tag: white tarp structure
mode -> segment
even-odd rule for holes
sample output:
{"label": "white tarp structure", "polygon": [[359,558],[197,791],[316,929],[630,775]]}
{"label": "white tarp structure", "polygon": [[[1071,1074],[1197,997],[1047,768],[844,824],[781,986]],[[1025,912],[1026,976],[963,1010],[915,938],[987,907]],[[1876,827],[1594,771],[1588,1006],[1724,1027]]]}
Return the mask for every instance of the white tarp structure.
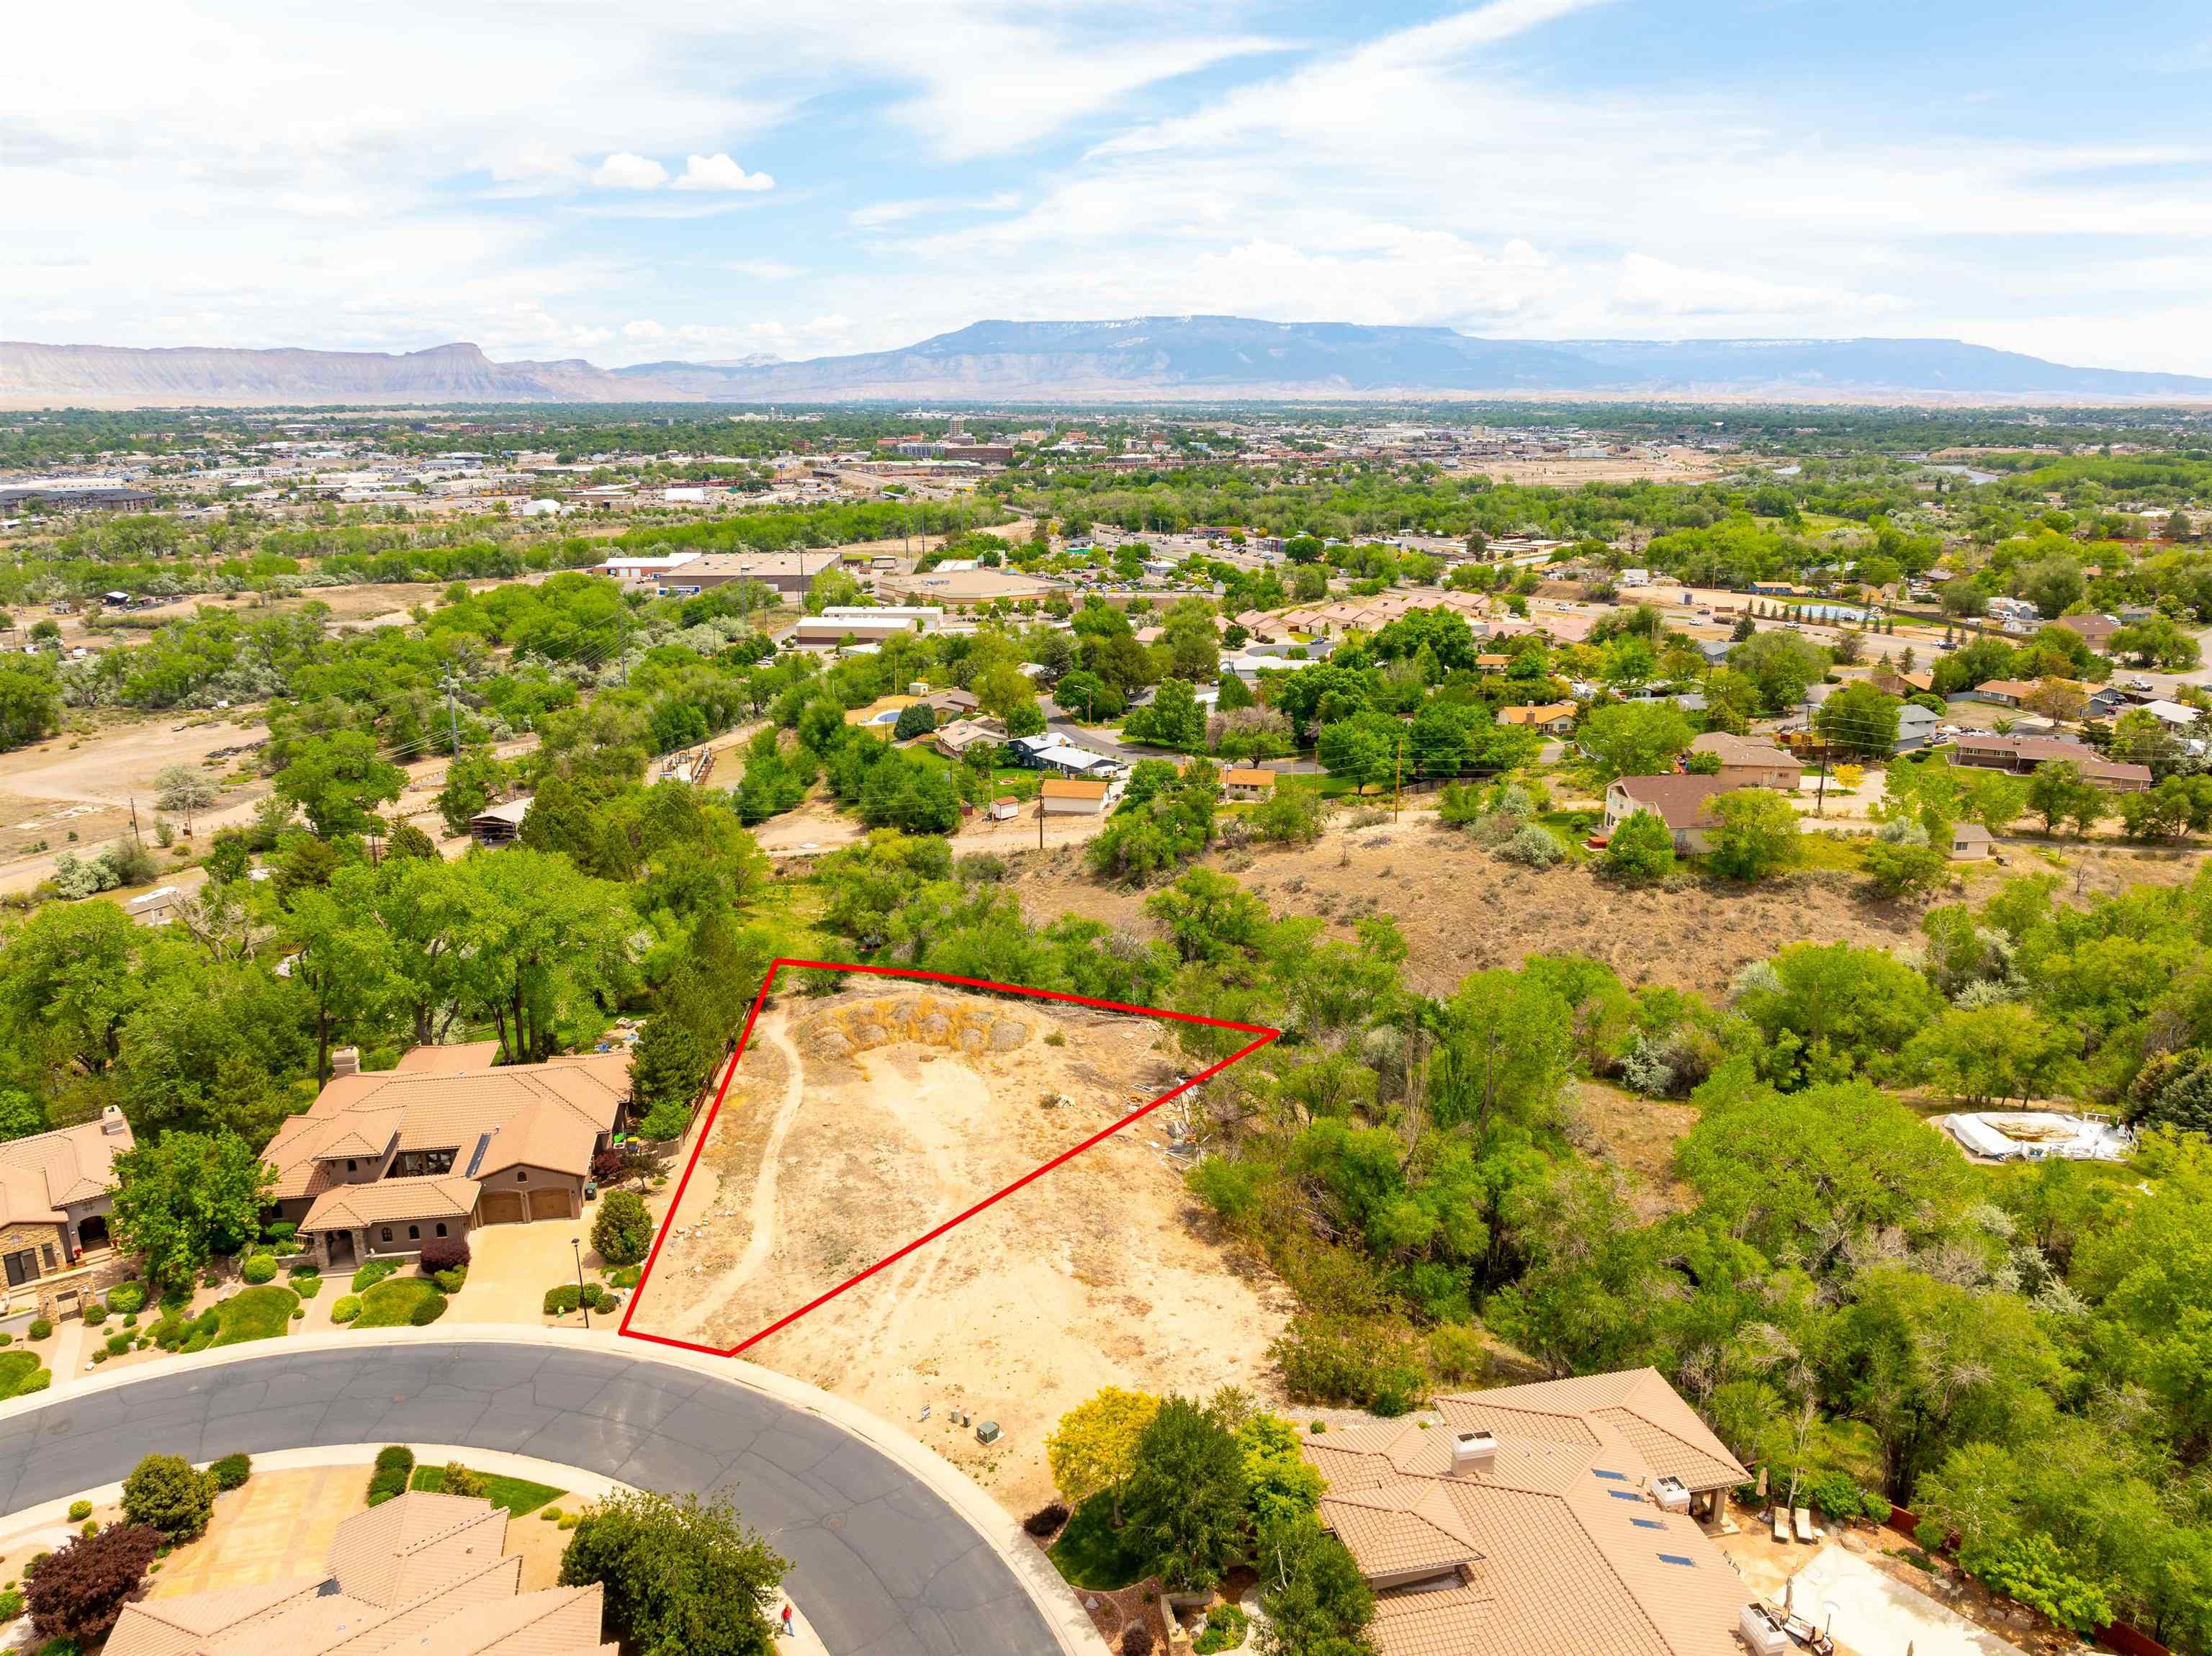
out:
{"label": "white tarp structure", "polygon": [[2033,1111],[1956,1113],[1939,1118],[1939,1124],[1972,1155],[1996,1161],[2057,1159],[2121,1161],[2134,1152],[2134,1134],[2101,1116]]}

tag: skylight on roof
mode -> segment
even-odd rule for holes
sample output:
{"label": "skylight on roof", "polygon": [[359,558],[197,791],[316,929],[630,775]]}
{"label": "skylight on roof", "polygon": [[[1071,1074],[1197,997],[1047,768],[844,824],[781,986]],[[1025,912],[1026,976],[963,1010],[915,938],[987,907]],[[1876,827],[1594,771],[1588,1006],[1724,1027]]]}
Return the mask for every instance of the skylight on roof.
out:
{"label": "skylight on roof", "polygon": [[1632,1501],[1642,1501],[1644,1498],[1640,1493],[1635,1491],[1617,1489],[1607,1491],[1613,1498]]}
{"label": "skylight on roof", "polygon": [[1667,1527],[1662,1520],[1639,1517],[1632,1519],[1632,1524],[1638,1527],[1663,1531]]}
{"label": "skylight on roof", "polygon": [[1661,1562],[1668,1564],[1687,1568],[1694,1568],[1694,1561],[1686,1556],[1663,1553],[1657,1556]]}
{"label": "skylight on roof", "polygon": [[1620,1471],[1597,1468],[1591,1468],[1593,1475],[1600,1478],[1624,1482],[1627,1481],[1627,1475]]}

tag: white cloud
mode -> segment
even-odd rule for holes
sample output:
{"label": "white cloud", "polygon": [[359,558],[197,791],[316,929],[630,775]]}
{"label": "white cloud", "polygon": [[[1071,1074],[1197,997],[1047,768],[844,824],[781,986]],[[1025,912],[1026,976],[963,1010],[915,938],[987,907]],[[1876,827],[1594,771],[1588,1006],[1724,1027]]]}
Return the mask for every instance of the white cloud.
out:
{"label": "white cloud", "polygon": [[726,153],[708,156],[694,154],[688,156],[685,173],[672,182],[672,188],[679,191],[764,191],[775,189],[775,179],[764,172],[748,173]]}
{"label": "white cloud", "polygon": [[670,173],[659,161],[629,152],[611,153],[592,175],[592,183],[603,189],[652,191],[668,182]]}

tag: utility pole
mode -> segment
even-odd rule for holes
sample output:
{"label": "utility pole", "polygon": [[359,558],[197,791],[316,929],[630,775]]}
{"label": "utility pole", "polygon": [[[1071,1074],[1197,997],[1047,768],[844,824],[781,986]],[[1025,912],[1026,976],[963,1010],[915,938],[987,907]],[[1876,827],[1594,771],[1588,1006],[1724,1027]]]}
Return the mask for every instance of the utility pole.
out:
{"label": "utility pole", "polygon": [[458,761],[459,751],[455,702],[455,682],[449,673],[444,680],[443,686],[447,693],[453,756]]}
{"label": "utility pole", "polygon": [[1829,742],[1824,735],[1821,743],[1821,753],[1818,796],[1816,802],[1816,816],[1825,816],[1825,789],[1828,773],[1829,756]]}
{"label": "utility pole", "polygon": [[131,831],[134,840],[143,845],[143,839],[140,834],[134,795],[131,798],[130,804]]}
{"label": "utility pole", "polygon": [[1398,819],[1401,808],[1402,760],[1405,737],[1401,732],[1399,737],[1396,749],[1394,758],[1394,804],[1393,810],[1394,822]]}
{"label": "utility pole", "polygon": [[1041,780],[1037,807],[1037,819],[1039,825],[1038,849],[1042,850],[1044,846],[1045,802],[1042,792],[1042,784]]}

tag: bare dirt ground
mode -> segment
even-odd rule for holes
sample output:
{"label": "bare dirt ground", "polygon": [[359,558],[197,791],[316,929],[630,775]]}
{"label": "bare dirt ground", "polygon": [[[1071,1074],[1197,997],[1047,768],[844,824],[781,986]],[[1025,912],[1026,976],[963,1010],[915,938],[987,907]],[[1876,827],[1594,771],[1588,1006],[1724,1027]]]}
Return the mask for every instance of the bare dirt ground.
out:
{"label": "bare dirt ground", "polygon": [[[817,998],[782,993],[761,1018],[638,1306],[634,1327],[730,1348],[1164,1091],[1177,1076],[1173,1044],[1157,1022],[1121,1015],[904,988]],[[1227,1383],[1270,1392],[1266,1352],[1291,1309],[1286,1293],[1261,1267],[1212,1242],[1165,1149],[1167,1106],[747,1350],[744,1356],[856,1400],[914,1431],[1020,1513],[1050,1498],[1042,1440],[1063,1412],[1106,1384],[1201,1393]],[[956,1409],[998,1423],[1003,1436],[989,1447],[951,1418]]]}
{"label": "bare dirt ground", "polygon": [[1521,459],[1481,458],[1463,462],[1463,470],[1476,471],[1501,482],[1570,487],[1597,482],[1696,482],[1719,476],[1729,469],[1726,457],[1677,446],[1655,459],[1634,455],[1583,460],[1562,458]]}
{"label": "bare dirt ground", "polygon": [[[259,741],[268,734],[254,716],[241,714],[242,723],[203,714],[133,715],[106,713],[89,716],[95,723],[0,756],[0,883],[15,887],[15,859],[43,840],[53,853],[70,847],[69,833],[76,832],[78,851],[88,852],[128,828],[131,800],[137,803],[142,830],[151,842],[155,775],[171,763],[202,764],[215,751]],[[258,781],[224,791],[222,804],[194,823],[215,824],[244,814],[267,787]],[[232,773],[235,764],[218,761],[204,773],[217,781]],[[34,858],[41,866],[30,883],[51,871],[52,855]]]}
{"label": "bare dirt ground", "polygon": [[[1632,987],[1653,983],[1721,994],[1739,969],[1800,940],[1908,949],[1917,946],[1926,903],[1871,900],[1861,878],[1837,870],[1800,873],[1747,888],[1691,880],[1677,889],[1623,887],[1576,863],[1539,872],[1500,861],[1438,821],[1432,810],[1407,808],[1400,822],[1328,831],[1313,847],[1216,853],[1204,861],[1265,899],[1275,918],[1319,914],[1349,935],[1355,921],[1369,914],[1393,914],[1409,943],[1408,980],[1425,994],[1447,994],[1472,971],[1519,967],[1528,954],[1577,953],[1607,962]],[[2023,836],[2002,846],[2008,864],[1958,864],[1954,872],[1962,889],[1937,901],[1982,900],[2013,874],[2056,871],[2068,899],[2145,883],[2182,883],[2203,865],[2203,849],[2141,849],[2109,840],[2045,841]],[[1158,929],[1143,913],[1148,890],[1097,882],[1073,852],[1048,852],[1017,859],[1012,881],[1031,921],[1044,924],[1071,912],[1150,939]]]}

